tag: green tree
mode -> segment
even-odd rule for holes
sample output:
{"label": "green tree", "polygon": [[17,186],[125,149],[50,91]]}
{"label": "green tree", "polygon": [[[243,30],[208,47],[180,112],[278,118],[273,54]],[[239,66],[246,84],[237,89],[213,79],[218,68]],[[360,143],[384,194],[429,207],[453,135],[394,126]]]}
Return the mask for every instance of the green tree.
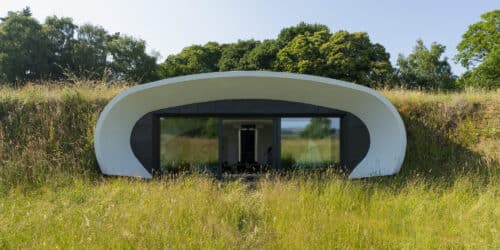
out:
{"label": "green tree", "polygon": [[107,45],[111,57],[110,58],[109,66],[113,75],[113,79],[120,80],[138,82],[146,82],[158,79],[156,68],[156,62],[157,58],[146,53],[146,48],[145,41],[128,36],[119,35],[112,38]]}
{"label": "green tree", "polygon": [[311,118],[310,122],[301,133],[300,136],[304,138],[308,138],[319,139],[324,138],[330,135],[331,131],[331,120],[328,118],[320,117],[322,118]]}
{"label": "green tree", "polygon": [[[36,80],[51,79],[60,80],[67,77],[66,73],[72,76],[89,79],[101,79],[106,80],[109,75],[113,80],[124,81],[150,81],[158,78],[157,73],[156,56],[147,55],[144,41],[127,36],[123,36],[118,33],[111,35],[102,27],[89,24],[85,24],[80,27],[73,23],[71,18],[53,16],[47,17],[43,26],[31,16],[31,10],[27,8],[18,12],[9,12],[7,17],[0,18],[0,80],[8,82],[21,82]],[[216,65],[218,58],[212,64]]]}
{"label": "green tree", "polygon": [[473,85],[485,87],[500,87],[500,10],[495,10],[483,14],[480,21],[469,26],[468,30],[462,36],[462,40],[457,46],[458,53],[454,59],[469,70],[462,77],[462,81],[469,85]]}
{"label": "green tree", "polygon": [[374,86],[387,84],[393,72],[393,69],[389,60],[390,56],[382,45],[371,42],[367,33],[363,32],[358,32],[350,33],[346,31],[339,31],[330,36],[332,37],[320,47],[320,52],[325,61],[323,73],[322,75],[330,77],[349,81],[368,86]]}
{"label": "green tree", "polygon": [[195,45],[184,48],[179,54],[168,56],[164,62],[160,66],[160,75],[163,77],[171,77],[199,73],[213,72],[218,71],[218,64],[221,54],[221,47],[218,43],[210,42],[203,46]]}
{"label": "green tree", "polygon": [[293,40],[296,36],[301,35],[305,35],[306,33],[313,34],[317,32],[324,31],[326,31],[326,33],[330,33],[330,32],[329,28],[325,25],[321,24],[309,24],[304,22],[300,22],[298,25],[285,28],[283,28],[280,32],[276,41],[278,46],[280,49],[284,47]]}
{"label": "green tree", "polygon": [[72,60],[71,64],[74,68],[70,70],[78,77],[93,79],[101,79],[110,73],[106,69],[108,52],[107,43],[109,39],[109,36],[106,30],[100,26],[96,26],[89,24],[85,24],[79,27],[76,40],[72,51]]}
{"label": "green tree", "polygon": [[244,69],[244,66],[242,58],[248,53],[256,47],[260,42],[252,39],[250,40],[238,40],[238,42],[229,44],[222,48],[222,53],[220,59],[218,63],[219,70],[222,71],[240,70]]}
{"label": "green tree", "polygon": [[50,53],[49,57],[50,65],[50,74],[52,79],[60,79],[64,77],[64,72],[76,67],[73,64],[72,55],[76,39],[75,38],[75,34],[78,26],[74,24],[72,19],[65,17],[59,18],[56,16],[50,16],[52,17],[47,17],[43,26],[43,31],[49,40],[49,47]]}
{"label": "green tree", "polygon": [[460,85],[464,86],[468,85],[481,87],[492,88],[499,88],[500,86],[500,49],[496,48],[490,52],[487,58],[484,59],[481,64],[474,68],[474,69],[463,74],[460,80]]}
{"label": "green tree", "polygon": [[299,34],[283,48],[278,52],[275,66],[275,70],[332,77],[338,79],[346,80],[365,85],[372,86],[380,85],[388,82],[393,71],[392,67],[389,60],[389,55],[381,44],[373,44],[366,33],[362,32],[350,33],[346,31],[340,31],[330,35],[327,30],[324,29],[314,33]]}
{"label": "green tree", "polygon": [[32,17],[29,8],[19,12],[8,12],[7,17],[1,18],[0,29],[0,76],[4,81],[21,83],[30,80],[40,80],[47,76],[49,72],[49,41],[47,37],[42,31],[42,27],[39,22]]}
{"label": "green tree", "polygon": [[320,51],[321,46],[328,40],[329,34],[327,30],[323,30],[313,33],[306,32],[305,34],[299,34],[282,49],[278,52],[275,67],[276,71],[282,71],[307,74],[322,75],[325,62]]}
{"label": "green tree", "polygon": [[276,40],[268,39],[270,40],[265,40],[249,52],[245,54],[243,58],[240,61],[240,65],[241,69],[248,70],[273,70],[273,65],[276,59],[277,53],[279,49]]}
{"label": "green tree", "polygon": [[422,40],[419,39],[411,54],[406,57],[400,54],[397,61],[397,65],[399,66],[398,72],[398,76],[402,84],[409,87],[438,88],[450,89],[455,87],[455,76],[452,74],[451,69],[446,57],[441,59],[442,55],[445,51],[445,46],[436,43],[432,43],[430,49],[426,48]]}

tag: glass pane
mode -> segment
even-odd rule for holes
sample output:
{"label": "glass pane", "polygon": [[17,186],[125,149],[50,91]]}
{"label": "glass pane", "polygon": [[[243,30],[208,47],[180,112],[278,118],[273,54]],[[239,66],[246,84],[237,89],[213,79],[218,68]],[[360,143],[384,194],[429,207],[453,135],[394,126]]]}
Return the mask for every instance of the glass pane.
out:
{"label": "glass pane", "polygon": [[162,171],[178,172],[179,171],[215,171],[217,166],[218,158],[217,118],[212,117],[208,118],[177,117],[160,118],[160,167]]}
{"label": "glass pane", "polygon": [[340,159],[340,142],[339,138],[340,132],[340,118],[318,117],[313,118],[281,118],[281,154],[282,166],[285,168],[323,168],[335,165]]}

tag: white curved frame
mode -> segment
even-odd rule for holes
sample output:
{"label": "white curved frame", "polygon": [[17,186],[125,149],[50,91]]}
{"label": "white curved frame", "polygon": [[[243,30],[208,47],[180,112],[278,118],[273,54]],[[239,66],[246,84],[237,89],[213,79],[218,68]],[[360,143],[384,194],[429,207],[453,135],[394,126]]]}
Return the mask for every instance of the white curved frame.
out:
{"label": "white curved frame", "polygon": [[130,140],[132,130],[136,122],[145,114],[152,111],[182,105],[228,99],[259,99],[280,100],[310,104],[346,111],[355,115],[367,126],[370,138],[370,146],[366,155],[363,159],[352,171],[349,178],[359,178],[376,176],[391,175],[399,172],[404,159],[406,148],[406,131],[402,120],[396,109],[388,100],[375,90],[359,85],[343,81],[327,78],[307,75],[259,71],[236,71],[199,74],[171,78],[132,87],[124,91],[111,100],[103,110],[98,120],[94,135],[94,143],[97,160],[102,172],[107,175],[132,176],[148,178],[153,177],[137,159],[132,151]]}

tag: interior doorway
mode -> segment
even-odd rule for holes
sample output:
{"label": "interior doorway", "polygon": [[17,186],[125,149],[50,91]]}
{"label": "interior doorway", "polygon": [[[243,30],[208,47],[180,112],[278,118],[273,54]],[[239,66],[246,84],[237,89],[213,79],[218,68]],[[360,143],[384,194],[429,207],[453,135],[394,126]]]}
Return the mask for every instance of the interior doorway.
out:
{"label": "interior doorway", "polygon": [[220,145],[220,161],[222,164],[222,172],[238,173],[241,172],[257,172],[271,168],[270,157],[268,149],[273,147],[275,142],[275,123],[273,118],[223,118],[221,121],[221,131],[219,139]]}
{"label": "interior doorway", "polygon": [[239,131],[239,161],[242,163],[251,164],[257,162],[257,156],[256,151],[257,153],[258,147],[257,130],[255,129],[255,125],[248,125],[254,128],[241,128]]}

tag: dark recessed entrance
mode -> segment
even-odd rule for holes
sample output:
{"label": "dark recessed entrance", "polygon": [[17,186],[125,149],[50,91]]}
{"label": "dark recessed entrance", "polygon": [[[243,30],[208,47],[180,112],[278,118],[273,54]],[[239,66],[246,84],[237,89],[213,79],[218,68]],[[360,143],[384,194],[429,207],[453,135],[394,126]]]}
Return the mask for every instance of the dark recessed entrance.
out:
{"label": "dark recessed entrance", "polygon": [[239,151],[240,162],[250,164],[256,162],[256,151],[255,153],[256,147],[256,130],[253,128],[242,128],[239,132],[239,137],[240,143],[239,142],[240,152]]}

